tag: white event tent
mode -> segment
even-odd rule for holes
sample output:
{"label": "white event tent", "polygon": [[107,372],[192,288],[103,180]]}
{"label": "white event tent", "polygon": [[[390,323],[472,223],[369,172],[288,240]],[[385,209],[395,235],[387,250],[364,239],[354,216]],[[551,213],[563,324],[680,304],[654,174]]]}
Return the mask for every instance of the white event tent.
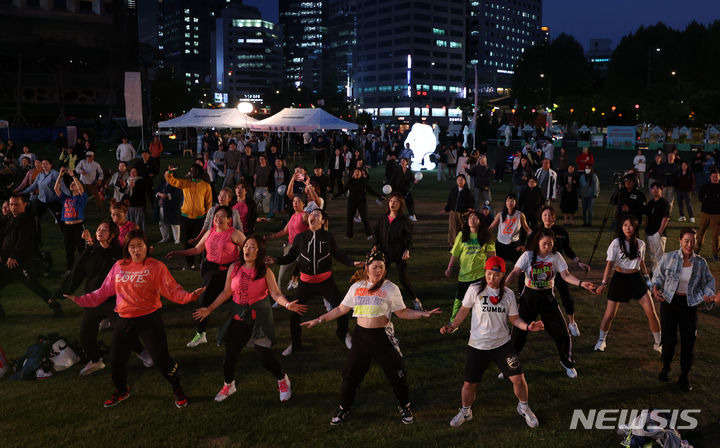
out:
{"label": "white event tent", "polygon": [[358,129],[358,125],[354,123],[344,121],[319,108],[286,108],[276,114],[266,119],[254,122],[250,125],[250,129],[254,131],[288,133],[298,133],[311,132],[319,129],[336,130],[354,130]]}
{"label": "white event tent", "polygon": [[158,123],[158,128],[208,128],[212,127],[219,128],[248,128],[258,120],[240,112],[236,108],[208,109],[194,108],[185,114],[176,118]]}

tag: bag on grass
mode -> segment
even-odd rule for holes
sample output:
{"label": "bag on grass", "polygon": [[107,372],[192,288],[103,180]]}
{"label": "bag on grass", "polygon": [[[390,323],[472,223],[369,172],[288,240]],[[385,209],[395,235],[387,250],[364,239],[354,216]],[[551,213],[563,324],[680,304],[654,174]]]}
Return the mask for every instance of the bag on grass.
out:
{"label": "bag on grass", "polygon": [[64,339],[59,339],[53,343],[50,360],[52,361],[54,369],[59,372],[68,368],[79,362],[80,358],[70,346],[66,343]]}

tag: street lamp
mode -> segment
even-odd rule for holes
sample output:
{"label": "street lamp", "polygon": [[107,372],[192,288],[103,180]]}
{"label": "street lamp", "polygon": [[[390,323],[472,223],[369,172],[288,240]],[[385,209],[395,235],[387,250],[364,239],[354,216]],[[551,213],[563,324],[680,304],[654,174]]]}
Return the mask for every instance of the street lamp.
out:
{"label": "street lamp", "polygon": [[238,111],[245,114],[252,113],[254,108],[252,104],[253,103],[245,102],[240,102],[237,107]]}

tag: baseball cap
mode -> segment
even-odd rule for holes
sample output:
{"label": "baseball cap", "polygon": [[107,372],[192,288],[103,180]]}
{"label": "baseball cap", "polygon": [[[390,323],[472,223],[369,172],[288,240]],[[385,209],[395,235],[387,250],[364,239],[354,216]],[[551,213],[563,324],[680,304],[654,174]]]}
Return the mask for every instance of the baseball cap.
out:
{"label": "baseball cap", "polygon": [[93,156],[95,155],[93,151],[87,151],[86,153],[86,157],[89,156]]}
{"label": "baseball cap", "polygon": [[488,258],[485,265],[485,269],[505,273],[506,271],[506,266],[505,262],[502,257],[496,256]]}

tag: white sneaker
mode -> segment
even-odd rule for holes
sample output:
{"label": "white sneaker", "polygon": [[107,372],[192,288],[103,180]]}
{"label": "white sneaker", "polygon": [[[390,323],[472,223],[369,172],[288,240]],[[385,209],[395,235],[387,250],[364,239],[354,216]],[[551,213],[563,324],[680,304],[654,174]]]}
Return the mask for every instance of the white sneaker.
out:
{"label": "white sneaker", "polygon": [[279,398],[281,402],[285,402],[289,400],[292,396],[291,387],[291,383],[286,373],[282,380],[277,381],[279,394]]}
{"label": "white sneaker", "polygon": [[517,413],[523,416],[528,426],[532,428],[536,428],[539,424],[539,423],[535,415],[526,403],[524,406],[522,403],[518,403],[517,408]]}
{"label": "white sneaker", "polygon": [[229,384],[225,383],[221,390],[218,392],[214,399],[217,403],[223,401],[236,392],[235,382],[234,380]]}
{"label": "white sneaker", "polygon": [[191,341],[186,344],[187,347],[192,348],[196,347],[199,345],[207,343],[206,332],[198,333],[196,331],[196,334]]}
{"label": "white sneaker", "polygon": [[500,372],[497,377],[500,381],[501,380],[505,379],[503,372]]}
{"label": "white sneaker", "polygon": [[690,218],[690,223],[695,223],[695,218],[693,217]]}
{"label": "white sneaker", "polygon": [[578,326],[576,322],[572,322],[568,324],[568,329],[570,333],[572,336],[576,337],[580,336],[580,332]]}
{"label": "white sneaker", "polygon": [[471,408],[466,411],[462,408],[460,408],[458,413],[451,419],[450,424],[451,427],[458,427],[464,423],[472,419],[473,417]]}
{"label": "white sneaker", "polygon": [[291,355],[293,351],[293,347],[291,343],[282,353],[282,356],[286,356],[286,357]]}
{"label": "white sneaker", "polygon": [[687,220],[686,219],[685,216],[680,216],[678,219],[679,222],[683,222]]}
{"label": "white sneaker", "polygon": [[330,303],[330,302],[323,298],[323,303],[327,312],[330,312],[333,308],[333,307]]}
{"label": "white sneaker", "polygon": [[356,223],[361,223],[362,221],[360,217],[356,216],[353,221]]}
{"label": "white sneaker", "polygon": [[298,281],[291,279],[291,280],[288,284],[287,290],[289,291],[292,290],[296,289],[298,286]]}
{"label": "white sneaker", "polygon": [[143,365],[147,368],[153,367],[154,363],[154,362],[151,356],[147,351],[148,350],[144,350],[140,353],[136,353],[136,357],[140,360],[142,361]]}
{"label": "white sneaker", "polygon": [[599,351],[604,352],[606,347],[606,341],[604,340],[598,340],[594,347],[594,351]]}
{"label": "white sneaker", "polygon": [[658,352],[658,353],[662,354],[662,345],[653,343],[653,350]]}
{"label": "white sneaker", "polygon": [[345,337],[345,344],[348,350],[351,350],[352,346],[352,337],[350,333],[347,333]]}
{"label": "white sneaker", "polygon": [[102,331],[110,329],[112,326],[111,321],[108,319],[103,319],[99,324],[99,331]]}
{"label": "white sneaker", "polygon": [[87,376],[97,371],[104,369],[106,366],[101,358],[96,362],[89,361],[86,366],[81,369],[78,376]]}
{"label": "white sneaker", "polygon": [[575,368],[569,368],[565,367],[561,362],[561,364],[565,370],[566,374],[569,378],[577,378],[577,372]]}
{"label": "white sneaker", "polygon": [[41,380],[47,379],[52,377],[54,373],[43,370],[45,369],[40,368],[35,371],[36,379]]}
{"label": "white sneaker", "polygon": [[417,220],[416,216],[415,215],[411,215],[408,219],[413,222],[416,222]]}

